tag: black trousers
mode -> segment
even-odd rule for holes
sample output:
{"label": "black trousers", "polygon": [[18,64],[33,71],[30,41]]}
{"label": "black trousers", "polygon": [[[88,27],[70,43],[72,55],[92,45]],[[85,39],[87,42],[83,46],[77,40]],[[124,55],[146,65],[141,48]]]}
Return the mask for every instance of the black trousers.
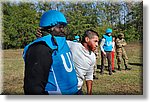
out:
{"label": "black trousers", "polygon": [[104,66],[107,58],[108,64],[108,70],[111,74],[112,70],[111,66],[112,67],[111,65],[112,64],[111,61],[112,63],[111,59],[111,51],[106,51],[106,55],[104,55],[101,51],[101,71],[103,74],[104,70]]}

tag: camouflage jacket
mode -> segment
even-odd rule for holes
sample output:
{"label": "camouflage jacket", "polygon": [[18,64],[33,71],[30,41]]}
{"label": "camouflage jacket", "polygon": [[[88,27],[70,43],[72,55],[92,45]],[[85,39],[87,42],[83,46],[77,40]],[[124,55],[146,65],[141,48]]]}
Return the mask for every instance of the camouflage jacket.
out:
{"label": "camouflage jacket", "polygon": [[126,50],[124,48],[127,44],[125,40],[126,39],[121,39],[117,38],[116,41],[116,52],[124,52]]}

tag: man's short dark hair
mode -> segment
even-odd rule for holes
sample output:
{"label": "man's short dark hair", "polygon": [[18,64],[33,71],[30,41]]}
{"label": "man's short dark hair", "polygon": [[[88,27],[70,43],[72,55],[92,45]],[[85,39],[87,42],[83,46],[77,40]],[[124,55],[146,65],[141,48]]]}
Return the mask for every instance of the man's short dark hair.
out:
{"label": "man's short dark hair", "polygon": [[86,30],[82,38],[82,42],[85,42],[85,37],[89,37],[87,38],[91,39],[94,37],[92,36],[98,36],[99,37],[98,33],[96,31],[89,29],[87,30]]}

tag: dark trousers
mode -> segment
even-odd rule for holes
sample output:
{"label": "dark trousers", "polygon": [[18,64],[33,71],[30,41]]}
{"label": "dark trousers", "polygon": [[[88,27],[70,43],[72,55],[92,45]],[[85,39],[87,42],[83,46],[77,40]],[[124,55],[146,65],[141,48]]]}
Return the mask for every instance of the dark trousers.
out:
{"label": "dark trousers", "polygon": [[109,73],[112,73],[111,62],[111,51],[106,51],[106,55],[104,55],[101,51],[101,73],[105,72],[104,71],[104,67],[106,60],[107,57],[108,65],[108,69]]}
{"label": "dark trousers", "polygon": [[74,94],[77,95],[83,95],[83,92],[81,87],[80,91],[79,89],[77,93]]}

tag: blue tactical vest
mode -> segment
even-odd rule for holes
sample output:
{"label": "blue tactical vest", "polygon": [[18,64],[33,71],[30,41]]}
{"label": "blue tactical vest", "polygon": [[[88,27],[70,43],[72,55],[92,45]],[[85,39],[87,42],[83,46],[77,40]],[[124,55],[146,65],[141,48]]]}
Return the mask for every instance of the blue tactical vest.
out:
{"label": "blue tactical vest", "polygon": [[28,51],[29,46],[30,46],[34,43],[41,41],[47,42],[45,43],[53,50],[52,57],[53,62],[50,69],[48,79],[48,83],[46,84],[45,91],[48,91],[49,94],[69,94],[69,95],[77,93],[78,90],[77,87],[78,82],[74,66],[72,56],[72,54],[66,42],[66,41],[65,37],[55,37],[56,40],[58,45],[58,50],[54,50],[55,49],[57,48],[51,41],[52,36],[50,34],[48,35],[37,39],[25,47],[23,57],[25,60],[25,56],[27,49]]}
{"label": "blue tactical vest", "polygon": [[104,46],[103,47],[104,51],[112,51],[112,36],[103,35],[103,37],[105,40]]}

